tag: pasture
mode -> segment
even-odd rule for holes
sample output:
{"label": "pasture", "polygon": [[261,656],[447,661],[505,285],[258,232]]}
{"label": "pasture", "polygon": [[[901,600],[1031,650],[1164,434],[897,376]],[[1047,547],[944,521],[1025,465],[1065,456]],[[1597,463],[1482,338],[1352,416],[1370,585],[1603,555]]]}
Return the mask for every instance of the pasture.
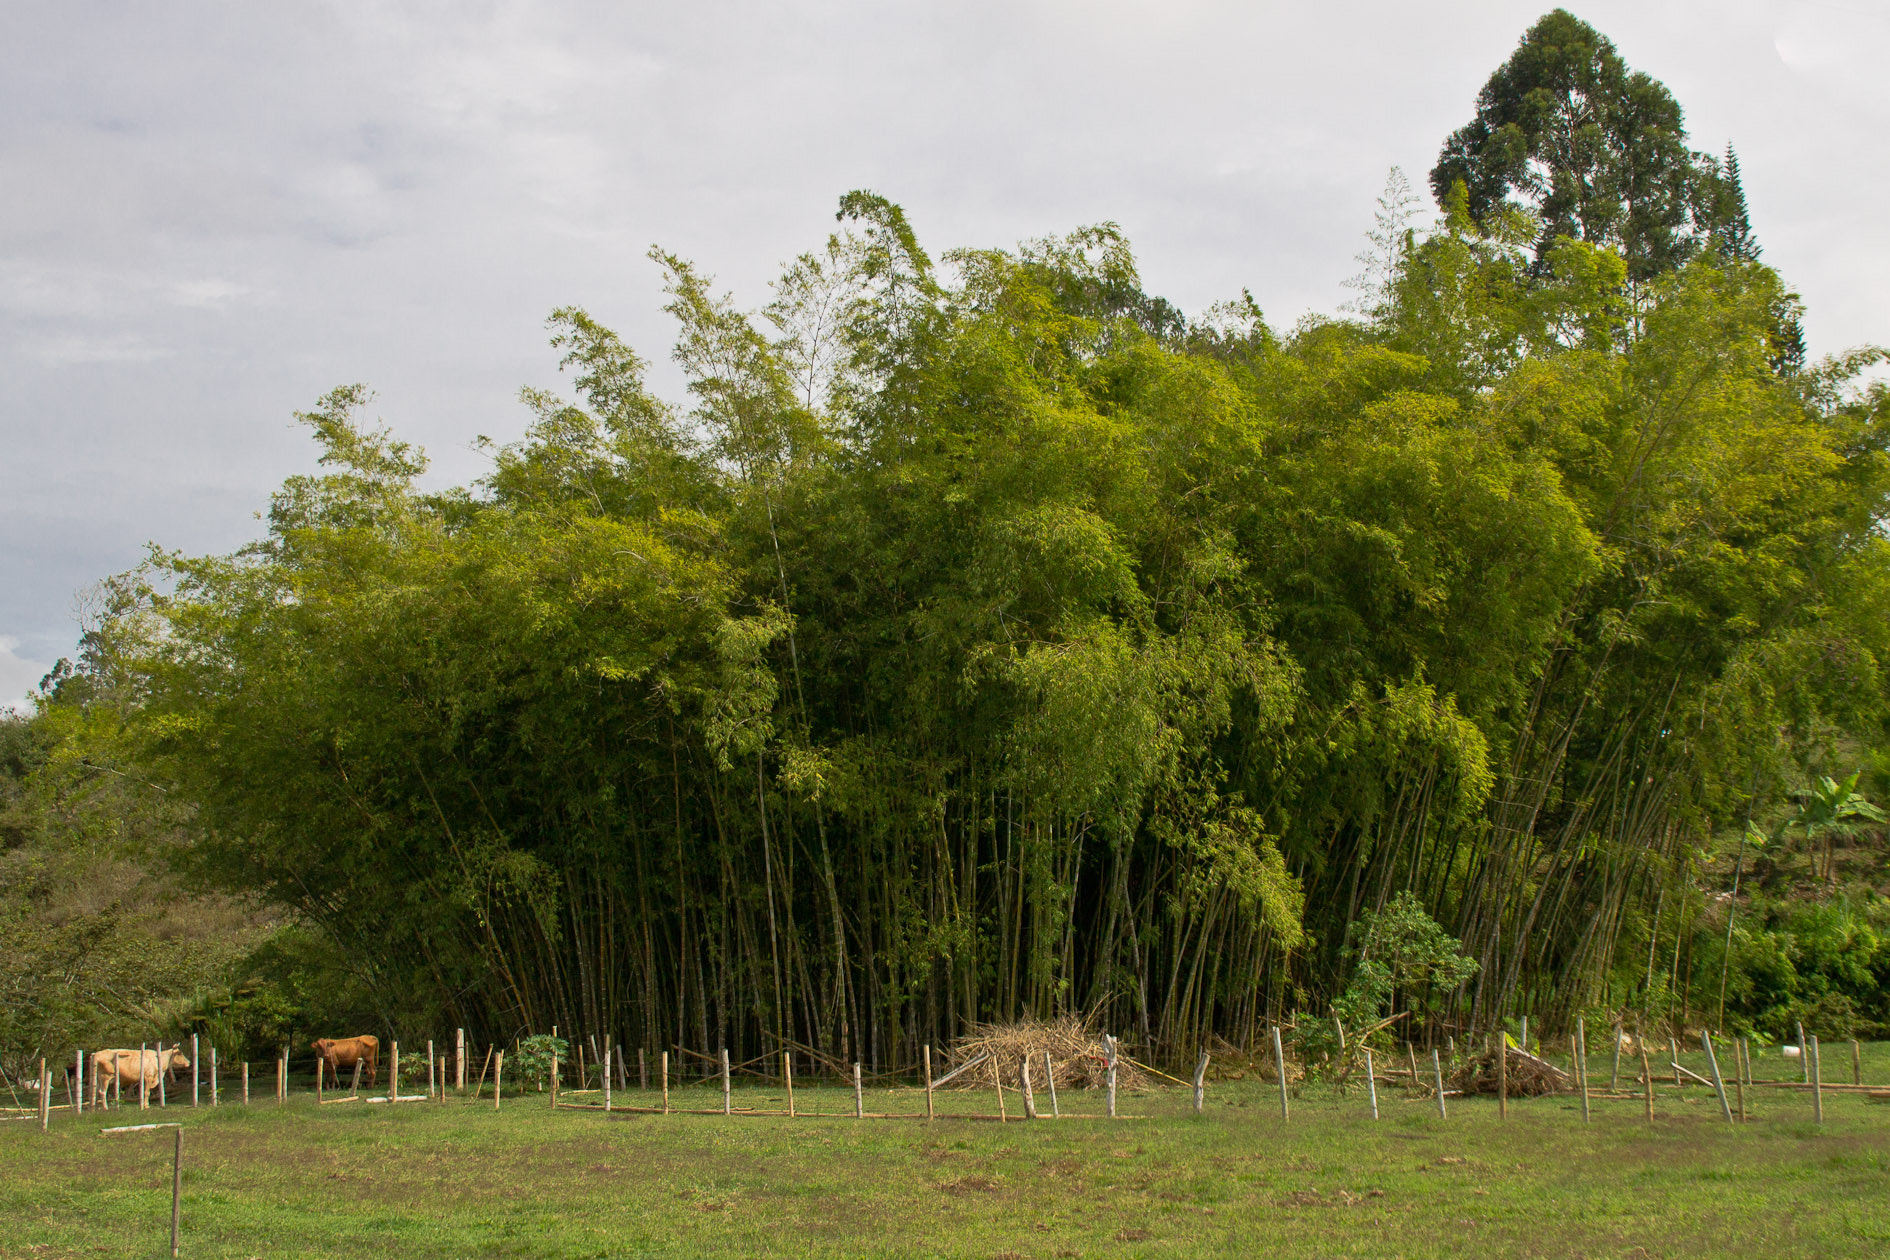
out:
{"label": "pasture", "polygon": [[[317,1105],[305,1094],[243,1106],[55,1117],[49,1134],[23,1122],[0,1126],[0,1257],[159,1256],[168,1249],[170,1131],[100,1135],[106,1125],[180,1119],[186,1127],[182,1254],[189,1257],[609,1257],[654,1256],[873,1257],[1454,1256],[1472,1252],[1541,1257],[1880,1256],[1890,1250],[1890,1108],[1854,1093],[1826,1092],[1822,1127],[1802,1092],[1758,1088],[1749,1094],[1750,1123],[1727,1125],[1709,1089],[1660,1087],[1651,1125],[1639,1099],[1599,1100],[1587,1126],[1571,1097],[1513,1100],[1506,1121],[1492,1099],[1452,1099],[1447,1119],[1400,1087],[1380,1086],[1382,1120],[1372,1122],[1364,1094],[1307,1086],[1282,1121],[1274,1084],[1250,1080],[1214,1083],[1198,1117],[1182,1089],[1124,1095],[1121,1120],[1103,1119],[1099,1094],[1063,1095],[1064,1119],[1007,1123],[952,1117],[995,1110],[990,1092],[940,1092],[940,1119],[854,1120],[849,1085],[797,1085],[799,1117],[552,1110],[543,1094],[430,1103]],[[867,1110],[924,1113],[922,1090],[869,1090]],[[720,1112],[720,1085],[708,1081],[672,1091],[673,1106]],[[752,1083],[735,1089],[735,1108],[780,1109],[780,1088]],[[1865,1080],[1890,1078],[1890,1046],[1866,1050]],[[1598,1055],[1590,1069],[1605,1082],[1608,1064]],[[1790,1074],[1771,1059],[1758,1076]]]}

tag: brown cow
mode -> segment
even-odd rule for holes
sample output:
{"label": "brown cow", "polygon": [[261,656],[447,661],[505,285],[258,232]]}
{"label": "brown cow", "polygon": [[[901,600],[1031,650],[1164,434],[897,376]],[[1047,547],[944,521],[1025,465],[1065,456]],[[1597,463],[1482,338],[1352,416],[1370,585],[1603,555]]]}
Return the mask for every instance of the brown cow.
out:
{"label": "brown cow", "polygon": [[191,1061],[176,1047],[169,1047],[160,1052],[154,1049],[111,1049],[95,1052],[92,1058],[92,1095],[94,1106],[105,1100],[115,1079],[122,1092],[135,1092],[142,1082],[151,1095],[156,1093],[159,1075],[192,1067]]}
{"label": "brown cow", "polygon": [[341,1069],[345,1067],[351,1069],[362,1063],[368,1070],[371,1088],[377,1081],[378,1067],[378,1039],[370,1034],[355,1037],[316,1040],[311,1044],[319,1059],[318,1076],[332,1069],[337,1088],[341,1082]]}

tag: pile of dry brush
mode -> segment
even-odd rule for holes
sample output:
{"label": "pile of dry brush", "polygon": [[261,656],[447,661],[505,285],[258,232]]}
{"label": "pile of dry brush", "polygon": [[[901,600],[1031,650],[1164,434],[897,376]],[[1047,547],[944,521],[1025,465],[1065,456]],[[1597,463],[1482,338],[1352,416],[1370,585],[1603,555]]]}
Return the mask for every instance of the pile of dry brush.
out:
{"label": "pile of dry brush", "polygon": [[[1532,1097],[1564,1092],[1574,1088],[1574,1081],[1568,1072],[1547,1061],[1514,1046],[1508,1046],[1506,1056],[1506,1085],[1509,1096]],[[1497,1063],[1495,1051],[1487,1051],[1482,1055],[1468,1059],[1454,1070],[1448,1079],[1448,1087],[1466,1094],[1498,1094]]]}
{"label": "pile of dry brush", "polygon": [[[999,1024],[978,1024],[954,1040],[939,1076],[975,1063],[950,1081],[945,1088],[991,1088],[999,1071],[1006,1086],[1015,1085],[1022,1060],[1029,1055],[1034,1087],[1042,1088],[1043,1056],[1048,1053],[1055,1085],[1059,1089],[1098,1089],[1106,1086],[1108,1053],[1102,1037],[1071,1015],[1049,1022],[1030,1020]],[[1118,1050],[1118,1088],[1124,1090],[1148,1088],[1160,1082],[1132,1062]]]}

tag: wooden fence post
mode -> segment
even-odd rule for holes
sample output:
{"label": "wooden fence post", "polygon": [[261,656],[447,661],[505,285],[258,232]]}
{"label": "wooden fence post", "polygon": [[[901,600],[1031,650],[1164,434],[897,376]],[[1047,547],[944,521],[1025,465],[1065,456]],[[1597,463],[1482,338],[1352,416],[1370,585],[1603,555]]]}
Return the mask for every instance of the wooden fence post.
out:
{"label": "wooden fence post", "polygon": [[1811,1061],[1808,1066],[1811,1078],[1814,1115],[1814,1122],[1823,1124],[1822,1087],[1821,1077],[1820,1044],[1819,1039],[1814,1035],[1809,1038],[1809,1049]]}
{"label": "wooden fence post", "polygon": [[220,1106],[218,1050],[213,1043],[210,1052],[210,1097],[212,1109]]}
{"label": "wooden fence post", "polygon": [[1192,1084],[1193,1108],[1196,1114],[1201,1114],[1204,1106],[1205,1075],[1210,1059],[1209,1054],[1204,1051],[1201,1055],[1195,1071]]}
{"label": "wooden fence post", "polygon": [[250,1080],[249,1065],[247,1061],[242,1062],[242,1097],[244,1106],[247,1107],[250,1101]]}
{"label": "wooden fence post", "polygon": [[1654,1083],[1649,1060],[1647,1055],[1645,1040],[1642,1039],[1639,1046],[1642,1065],[1645,1105],[1645,1118],[1651,1123],[1654,1117]]}
{"label": "wooden fence post", "polygon": [[1023,1102],[1024,1116],[1028,1121],[1037,1119],[1034,1094],[1030,1073],[1030,1057],[1027,1051],[1020,1059],[1020,1092]]}
{"label": "wooden fence post", "polygon": [[551,1074],[550,1083],[551,1105],[554,1111],[558,1103],[559,1073],[559,1061],[555,1049],[551,1053]]}
{"label": "wooden fence post", "polygon": [[201,1059],[199,1034],[192,1033],[192,1088],[191,1105],[193,1109],[200,1106],[200,1082],[201,1078],[200,1067]]}
{"label": "wooden fence post", "polygon": [[1749,1065],[1745,1037],[1740,1037],[1736,1043],[1735,1084],[1738,1107],[1738,1116],[1741,1123],[1747,1121],[1745,1090],[1746,1077],[1749,1073]]}
{"label": "wooden fence post", "polygon": [[441,1095],[435,1091],[436,1080],[435,1075],[436,1070],[435,1047],[433,1039],[428,1039],[427,1044],[428,1077],[427,1090],[427,1096],[429,1100],[437,1100]]}
{"label": "wooden fence post", "polygon": [[496,1112],[500,1109],[502,1090],[502,1076],[504,1052],[500,1047],[496,1052],[494,1067],[494,1075],[495,1089],[494,1108]]}
{"label": "wooden fence post", "polygon": [[[362,1061],[357,1057],[351,1076],[349,1097],[358,1097],[358,1089],[360,1077],[362,1073]],[[339,1088],[339,1081],[337,1075],[337,1085]]]}
{"label": "wooden fence post", "polygon": [[1499,1025],[1494,1034],[1499,1102],[1499,1118],[1507,1119],[1507,1039],[1506,1034]]}
{"label": "wooden fence post", "polygon": [[782,1051],[783,1075],[786,1097],[786,1103],[789,1117],[793,1118],[796,1114],[796,1106],[794,1096],[792,1051]]}
{"label": "wooden fence post", "polygon": [[[611,1072],[612,1064],[611,1051],[613,1046],[606,1040],[603,1051],[603,1075],[604,1109],[607,1114],[611,1111],[613,1101]],[[620,1057],[617,1065],[621,1067]]]}
{"label": "wooden fence post", "polygon": [[390,1080],[388,1100],[391,1105],[397,1104],[399,1098],[398,1091],[399,1067],[399,1044],[397,1039],[391,1042],[390,1061]]}
{"label": "wooden fence post", "polygon": [[1045,1077],[1052,1105],[1053,1118],[1060,1118],[1060,1110],[1054,1078],[1054,1071],[1050,1052],[1046,1049],[1043,1053],[1045,1068]]}
{"label": "wooden fence post", "polygon": [[1118,1044],[1113,1035],[1105,1034],[1105,1045],[1107,1052],[1107,1114],[1112,1119],[1117,1117],[1118,1053]]}
{"label": "wooden fence post", "polygon": [[1379,1119],[1379,1110],[1375,1084],[1374,1068],[1372,1052],[1368,1046],[1364,1052],[1370,1105],[1372,1117],[1375,1121]]}
{"label": "wooden fence post", "polygon": [[862,1119],[864,1114],[863,1108],[862,1065],[856,1060],[853,1065],[853,1089],[855,1105],[855,1119]]}
{"label": "wooden fence post", "polygon": [[1008,1118],[1003,1092],[1001,1063],[994,1053],[988,1058],[992,1065],[993,1080],[998,1102],[1001,1123],[1006,1123]]}
{"label": "wooden fence post", "polygon": [[[327,1075],[327,1061],[325,1056],[318,1052],[316,1066],[317,1070],[316,1091],[318,1107],[323,1103],[324,1099],[325,1080]],[[337,1067],[336,1078],[337,1087],[339,1086],[338,1071]]]}
{"label": "wooden fence post", "polygon": [[49,1130],[51,1082],[46,1060],[42,1055],[40,1059],[39,1078],[39,1119],[42,1132]]}
{"label": "wooden fence post", "polygon": [[1860,1045],[1857,1039],[1853,1038],[1851,1042],[1853,1074],[1853,1085],[1861,1085],[1861,1058]]}
{"label": "wooden fence post", "polygon": [[661,1076],[662,1110],[666,1116],[669,1112],[669,1075],[668,1064],[669,1056],[667,1051],[662,1051],[661,1056]]}
{"label": "wooden fence post", "polygon": [[466,1063],[464,1027],[456,1029],[456,1049],[455,1053],[456,1067],[456,1088],[463,1096],[466,1086]]}
{"label": "wooden fence post", "polygon": [[75,1052],[75,1071],[78,1083],[78,1089],[73,1098],[73,1107],[75,1116],[82,1114],[85,1100],[86,1085],[85,1076],[85,1058],[83,1048]]}
{"label": "wooden fence post", "polygon": [[646,1049],[640,1046],[638,1055],[639,1075],[639,1091],[648,1092],[648,1077],[646,1053]]}
{"label": "wooden fence post", "polygon": [[1732,1123],[1734,1119],[1709,1033],[1703,1029],[1701,1034],[1702,1046],[1707,1058],[1712,1080],[1721,1105],[1724,1118],[1728,1123]]}
{"label": "wooden fence post", "polygon": [[729,1053],[725,1047],[720,1052],[721,1078],[723,1101],[723,1114],[727,1116],[732,1115]]}
{"label": "wooden fence post", "polygon": [[170,1248],[172,1260],[176,1260],[179,1254],[180,1213],[181,1201],[181,1166],[182,1126],[178,1125],[174,1130],[173,1189],[171,1220]]}
{"label": "wooden fence post", "polygon": [[922,1067],[924,1078],[926,1101],[926,1112],[928,1121],[932,1121],[935,1117],[930,1046],[928,1041],[922,1047]]}
{"label": "wooden fence post", "polygon": [[139,1055],[139,1107],[141,1111],[149,1109],[149,1073],[147,1069],[147,1057],[149,1053],[147,1043],[141,1043]]}
{"label": "wooden fence post", "polygon": [[1609,1091],[1611,1094],[1618,1091],[1618,1079],[1623,1031],[1622,1023],[1617,1022],[1614,1027],[1614,1043]]}
{"label": "wooden fence post", "polygon": [[278,1106],[286,1105],[288,1093],[287,1074],[288,1056],[288,1048],[285,1044],[279,1056],[277,1076],[277,1102]]}
{"label": "wooden fence post", "polygon": [[1289,1118],[1289,1110],[1287,1080],[1284,1062],[1283,1047],[1279,1026],[1274,1023],[1271,1030],[1278,1085],[1281,1115],[1283,1120]]}
{"label": "wooden fence post", "polygon": [[163,1043],[159,1041],[156,1045],[154,1064],[158,1080],[159,1092],[159,1107],[164,1108],[168,1107],[167,1092],[168,1063],[164,1051]]}
{"label": "wooden fence post", "polygon": [[1436,1049],[1434,1045],[1432,1050],[1434,1083],[1436,1092],[1437,1104],[1440,1119],[1447,1119],[1447,1112],[1444,1089],[1444,1083],[1441,1071],[1441,1063]]}
{"label": "wooden fence post", "polygon": [[1589,1086],[1586,1073],[1587,1069],[1587,1055],[1585,1039],[1585,1020],[1578,1017],[1576,1029],[1576,1060],[1578,1068],[1578,1085],[1580,1090],[1582,1111],[1584,1123],[1591,1122]]}
{"label": "wooden fence post", "polygon": [[1809,1085],[1811,1081],[1811,1070],[1809,1045],[1801,1022],[1795,1020],[1795,1027],[1797,1034],[1800,1052],[1799,1056],[1804,1083]]}

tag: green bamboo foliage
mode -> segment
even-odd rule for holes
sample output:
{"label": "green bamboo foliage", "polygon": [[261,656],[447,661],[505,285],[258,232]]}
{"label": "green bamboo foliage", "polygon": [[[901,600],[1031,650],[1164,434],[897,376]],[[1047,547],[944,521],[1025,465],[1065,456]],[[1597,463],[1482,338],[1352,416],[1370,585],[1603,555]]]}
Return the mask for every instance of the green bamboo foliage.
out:
{"label": "green bamboo foliage", "polygon": [[671,407],[644,390],[640,357],[579,310],[551,320],[578,397],[527,393],[534,426],[471,488],[421,492],[421,456],[362,420],[366,391],[339,389],[308,415],[324,469],[282,487],[264,541],[231,557],[156,556],[110,628],[111,709],[95,754],[135,761],[197,811],[189,861],[204,878],[273,898],[326,930],[395,1011],[505,1033],[524,1027],[749,1055],[785,1044],[891,1068],[972,1020],[1077,1011],[1169,1058],[1331,1000],[1343,986],[1345,926],[1409,889],[1479,962],[1473,978],[1423,1008],[1451,1022],[1632,1000],[1652,980],[1679,886],[1704,837],[1885,714],[1884,394],[1846,392],[1857,362],[1788,382],[1767,366],[1765,332],[1779,284],[1763,267],[1702,261],[1660,283],[1630,320],[1619,255],[1564,241],[1545,277],[1526,252],[1534,233],[1479,234],[1462,215],[1405,251],[1374,319],[1272,332],[1247,301],[1192,323],[1142,290],[1126,243],[1108,226],[1010,251],[957,251],[935,266],[890,202],[852,193],[841,234],[792,264],[760,319],[740,310],[688,262],[662,252],[691,402]]}

